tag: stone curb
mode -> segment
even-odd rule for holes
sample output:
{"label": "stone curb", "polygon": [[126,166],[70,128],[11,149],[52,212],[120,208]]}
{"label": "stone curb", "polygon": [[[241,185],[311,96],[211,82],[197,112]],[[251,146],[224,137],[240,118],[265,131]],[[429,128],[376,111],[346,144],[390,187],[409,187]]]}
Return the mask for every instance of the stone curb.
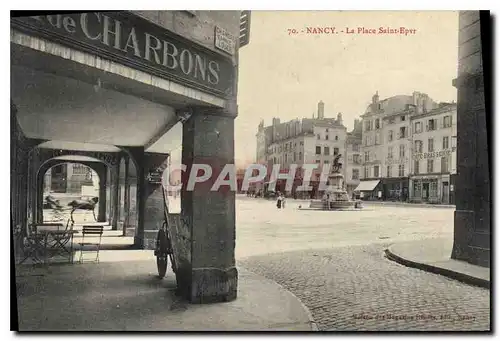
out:
{"label": "stone curb", "polygon": [[408,267],[416,268],[425,271],[433,273],[440,275],[471,285],[478,286],[483,288],[490,289],[490,281],[479,278],[462,273],[447,269],[423,263],[412,261],[401,257],[392,252],[390,248],[384,249],[386,257],[390,260]]}
{"label": "stone curb", "polygon": [[[319,331],[317,324],[314,320],[312,314],[308,308],[305,305],[297,296],[277,282],[273,281],[280,288],[285,291],[299,302],[306,314],[309,320],[310,328],[311,326],[311,331]],[[262,276],[254,272],[249,270],[245,267],[237,266],[239,268],[237,269],[242,268],[247,272],[249,272],[256,275],[257,276]]]}
{"label": "stone curb", "polygon": [[378,206],[376,205],[384,206],[388,206],[409,207],[414,207],[433,208],[456,208],[456,205],[434,204],[427,204],[409,203],[387,202],[367,201],[363,201],[364,204],[368,206],[369,205]]}

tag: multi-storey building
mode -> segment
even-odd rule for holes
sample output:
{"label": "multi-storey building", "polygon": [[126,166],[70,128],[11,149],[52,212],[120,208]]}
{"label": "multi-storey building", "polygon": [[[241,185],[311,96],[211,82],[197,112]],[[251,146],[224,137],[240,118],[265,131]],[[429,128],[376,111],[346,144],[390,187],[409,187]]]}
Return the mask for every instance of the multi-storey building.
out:
{"label": "multi-storey building", "polygon": [[411,143],[410,119],[413,115],[430,111],[438,105],[426,94],[415,92],[411,95],[398,95],[380,101],[377,92],[372,98],[372,102],[362,116],[362,159],[363,163],[362,180],[356,191],[362,192],[364,198],[379,198],[383,200],[407,200],[409,196],[410,155]]}
{"label": "multi-storey building", "polygon": [[413,151],[412,152],[412,165],[410,180],[410,200],[414,202],[424,202],[449,204],[454,202],[454,183],[456,171],[456,127],[457,107],[455,103],[441,103],[438,108],[411,117]]}
{"label": "multi-storey building", "polygon": [[[331,164],[336,155],[345,156],[347,131],[342,119],[342,114],[338,113],[337,118],[325,118],[324,113],[324,104],[321,100],[318,104],[318,111],[316,117],[310,118],[297,119],[282,123],[279,118],[273,118],[273,125],[265,128],[262,121],[259,126],[257,136],[257,163],[267,164],[270,170],[274,165],[279,164],[282,172],[287,172],[293,163],[299,167],[296,173],[296,184],[294,188],[302,183],[303,170],[301,167],[305,164],[318,164],[317,168],[313,173],[311,180],[311,185],[314,189],[312,195],[317,195],[318,184],[323,166]],[[284,181],[278,182],[276,190],[284,191]]]}
{"label": "multi-storey building", "polygon": [[361,149],[362,145],[362,126],[361,121],[355,119],[354,124],[354,129],[350,132],[347,133],[346,152],[345,176],[346,188],[350,196],[355,188],[359,185],[360,181],[360,177],[362,170],[362,153]]}

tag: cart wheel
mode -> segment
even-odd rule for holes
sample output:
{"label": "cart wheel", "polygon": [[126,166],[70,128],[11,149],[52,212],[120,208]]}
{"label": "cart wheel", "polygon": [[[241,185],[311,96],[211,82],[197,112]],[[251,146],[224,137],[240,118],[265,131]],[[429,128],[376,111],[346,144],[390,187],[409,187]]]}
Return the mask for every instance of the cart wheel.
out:
{"label": "cart wheel", "polygon": [[167,257],[157,256],[157,260],[158,276],[162,280],[165,276],[168,264],[168,259]]}

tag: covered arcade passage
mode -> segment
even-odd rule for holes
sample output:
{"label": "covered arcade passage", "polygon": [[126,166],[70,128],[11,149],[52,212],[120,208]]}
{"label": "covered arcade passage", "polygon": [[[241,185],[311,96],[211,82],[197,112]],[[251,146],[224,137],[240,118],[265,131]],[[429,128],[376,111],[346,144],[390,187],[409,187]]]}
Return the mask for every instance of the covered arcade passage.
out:
{"label": "covered arcade passage", "polygon": [[[163,191],[160,183],[148,181],[150,173],[167,170],[170,152],[182,142],[182,163],[187,165],[208,159],[218,165],[234,162],[234,119],[236,115],[236,57],[218,52],[177,35],[131,12],[72,14],[45,17],[11,18],[11,142],[12,223],[24,231],[29,224],[44,222],[44,180],[49,169],[63,163],[79,163],[92,169],[99,177],[96,221],[109,223],[113,228],[133,237],[136,248],[150,248],[164,217]],[[188,247],[174,251],[181,262],[176,273],[179,289],[192,302],[226,301],[236,298],[237,276],[234,257],[235,237],[234,193],[201,191],[181,193],[181,208],[179,233],[171,237]],[[176,69],[157,62],[151,37],[161,37],[177,50],[187,60]],[[234,21],[226,28],[238,30],[239,12],[235,12]],[[99,32],[99,38],[88,36],[87,32]],[[171,130],[180,123],[182,130]],[[120,36],[119,29],[130,34]],[[197,73],[190,70],[197,63]]]}

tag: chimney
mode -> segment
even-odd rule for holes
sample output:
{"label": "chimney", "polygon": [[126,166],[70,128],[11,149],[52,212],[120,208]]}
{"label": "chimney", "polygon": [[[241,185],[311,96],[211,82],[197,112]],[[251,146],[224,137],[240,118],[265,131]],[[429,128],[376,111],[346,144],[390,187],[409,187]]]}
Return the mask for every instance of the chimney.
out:
{"label": "chimney", "polygon": [[337,118],[337,123],[341,125],[343,124],[342,113],[338,113]]}
{"label": "chimney", "polygon": [[324,119],[324,104],[321,100],[318,104],[318,117],[316,118],[320,119]]}
{"label": "chimney", "polygon": [[379,102],[379,98],[378,91],[376,91],[376,94],[372,96],[372,104],[377,104]]}

